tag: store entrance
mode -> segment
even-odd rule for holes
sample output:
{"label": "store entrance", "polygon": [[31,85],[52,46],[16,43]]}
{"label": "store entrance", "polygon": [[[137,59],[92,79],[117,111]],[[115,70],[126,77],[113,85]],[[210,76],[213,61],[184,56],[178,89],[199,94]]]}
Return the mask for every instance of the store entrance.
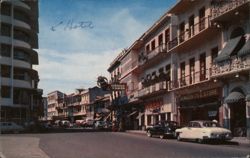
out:
{"label": "store entrance", "polygon": [[245,101],[241,101],[239,102],[235,102],[237,103],[230,104],[230,122],[231,130],[233,134],[233,136],[240,137],[245,137],[246,135],[246,103]]}

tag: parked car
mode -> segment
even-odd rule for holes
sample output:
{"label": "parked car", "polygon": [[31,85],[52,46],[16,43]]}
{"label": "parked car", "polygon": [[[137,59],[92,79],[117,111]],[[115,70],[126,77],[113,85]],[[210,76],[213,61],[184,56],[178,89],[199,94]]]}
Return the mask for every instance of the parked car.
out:
{"label": "parked car", "polygon": [[96,121],[94,125],[94,128],[97,129],[104,129],[106,124],[106,121]]}
{"label": "parked car", "polygon": [[197,120],[199,121],[190,121],[187,127],[184,127],[180,129],[176,129],[176,132],[177,140],[184,140],[182,139],[194,140],[200,143],[201,143],[208,140],[218,140],[223,141],[230,140],[232,139],[232,135],[230,130],[220,127],[220,126],[217,122],[211,121]]}
{"label": "parked car", "polygon": [[95,121],[96,120],[90,119],[85,119],[87,120],[83,123],[83,127],[94,127]]}
{"label": "parked car", "polygon": [[15,124],[17,123],[11,122],[0,122],[0,133],[18,133],[24,131],[24,128],[22,126]]}
{"label": "parked car", "polygon": [[146,129],[147,133],[147,136],[150,137],[154,136],[158,136],[162,139],[168,137],[168,138],[170,137],[174,137],[175,135],[175,130],[180,127],[178,127],[177,122],[173,121],[162,121],[154,125],[149,127]]}

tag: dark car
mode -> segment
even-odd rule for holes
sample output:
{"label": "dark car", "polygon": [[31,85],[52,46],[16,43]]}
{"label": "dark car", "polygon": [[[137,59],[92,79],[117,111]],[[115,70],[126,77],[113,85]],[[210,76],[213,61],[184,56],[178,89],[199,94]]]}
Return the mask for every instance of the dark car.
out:
{"label": "dark car", "polygon": [[147,136],[150,137],[155,136],[159,136],[161,139],[166,138],[171,138],[169,137],[174,138],[175,136],[175,130],[179,128],[179,125],[178,127],[177,122],[173,121],[162,121],[152,126],[147,128],[146,130],[147,132]]}

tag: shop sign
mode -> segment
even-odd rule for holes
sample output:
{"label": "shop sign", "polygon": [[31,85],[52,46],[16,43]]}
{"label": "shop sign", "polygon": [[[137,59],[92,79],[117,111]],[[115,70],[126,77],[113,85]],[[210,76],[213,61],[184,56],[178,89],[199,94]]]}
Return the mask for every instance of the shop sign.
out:
{"label": "shop sign", "polygon": [[146,109],[154,113],[159,112],[160,112],[160,108],[163,104],[163,102],[160,98],[159,100],[155,100],[147,103],[145,105],[145,109]]}
{"label": "shop sign", "polygon": [[215,117],[217,115],[217,111],[208,111],[208,116],[211,117]]}
{"label": "shop sign", "polygon": [[199,99],[213,96],[219,95],[218,89],[210,89],[212,90],[208,90],[194,93],[186,95],[184,95],[180,97],[180,101],[184,101],[189,100]]}

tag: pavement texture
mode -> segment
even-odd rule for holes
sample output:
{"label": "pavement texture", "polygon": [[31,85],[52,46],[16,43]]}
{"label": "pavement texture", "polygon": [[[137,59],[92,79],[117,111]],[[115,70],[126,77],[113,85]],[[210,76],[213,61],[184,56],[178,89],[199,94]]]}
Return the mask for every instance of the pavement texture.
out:
{"label": "pavement texture", "polygon": [[[237,144],[241,146],[244,146],[249,147],[249,151],[250,149],[250,139],[248,139],[245,137],[234,137],[230,142]],[[138,130],[128,130],[125,132],[133,134],[146,135],[146,131]]]}
{"label": "pavement texture", "polygon": [[3,136],[5,137],[0,137],[0,145],[1,143],[0,150],[0,158],[49,158],[49,156],[39,148],[39,140],[41,139],[34,137],[23,137]]}

